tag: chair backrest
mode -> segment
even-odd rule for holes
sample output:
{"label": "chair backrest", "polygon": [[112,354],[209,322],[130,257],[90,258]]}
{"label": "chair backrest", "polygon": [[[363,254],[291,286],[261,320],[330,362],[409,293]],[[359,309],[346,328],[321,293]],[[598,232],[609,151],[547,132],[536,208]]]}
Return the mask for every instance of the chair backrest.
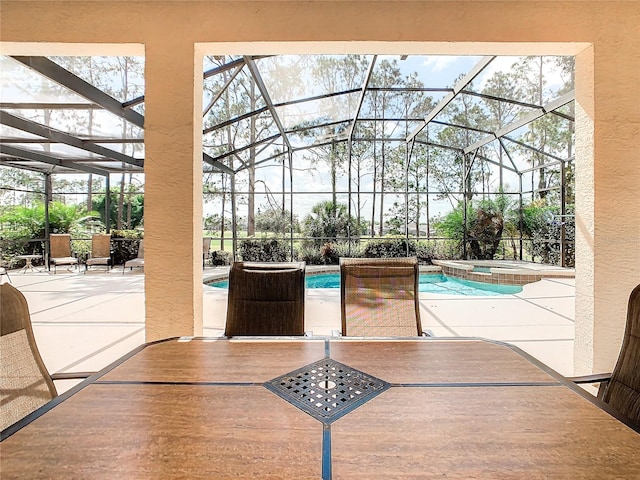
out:
{"label": "chair backrest", "polygon": [[92,258],[106,258],[111,256],[111,234],[92,234],[92,252],[91,254]]}
{"label": "chair backrest", "polygon": [[640,426],[640,284],[631,293],[629,299],[626,324],[621,350],[610,380],[603,395],[602,399],[631,420]]}
{"label": "chair backrest", "polygon": [[255,336],[293,336],[304,335],[305,262],[234,262],[229,274],[228,302],[225,335],[230,336],[250,335]]}
{"label": "chair backrest", "polygon": [[144,258],[144,241],[142,238],[139,242],[138,252],[137,254],[137,258],[142,259]]}
{"label": "chair backrest", "polygon": [[8,283],[2,283],[0,288],[0,350],[3,356],[0,365],[0,430],[3,430],[46,403],[57,395],[56,389],[38,351],[32,329],[27,301],[21,292]]}
{"label": "chair backrest", "polygon": [[50,234],[50,258],[56,258],[71,257],[71,236],[68,234]]}
{"label": "chair backrest", "polygon": [[211,237],[203,237],[203,255],[207,256],[209,254],[211,245],[212,239]]}
{"label": "chair backrest", "polygon": [[209,258],[210,254],[210,249],[212,238],[210,237],[203,237],[203,258],[202,256],[203,262],[203,269],[205,266],[206,260]]}
{"label": "chair backrest", "polygon": [[347,336],[420,336],[422,331],[420,317],[418,287],[418,263],[416,257],[404,257],[402,258],[340,258],[341,286],[341,303],[342,335]]}

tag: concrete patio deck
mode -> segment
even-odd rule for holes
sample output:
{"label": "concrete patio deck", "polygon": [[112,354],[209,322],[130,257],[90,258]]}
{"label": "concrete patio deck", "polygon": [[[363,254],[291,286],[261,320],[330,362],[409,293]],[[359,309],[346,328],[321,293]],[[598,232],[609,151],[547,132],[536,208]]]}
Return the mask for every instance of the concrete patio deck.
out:
{"label": "concrete patio deck", "polygon": [[[117,267],[109,272],[91,270],[86,274],[60,270],[56,273],[9,271],[13,285],[22,291],[28,301],[35,335],[43,359],[50,372],[99,370],[145,341],[144,332],[144,273],[141,269],[123,272]],[[519,347],[563,375],[573,375],[573,363],[575,283],[573,278],[548,278],[525,286],[520,294],[492,297],[467,297],[421,293],[420,299],[423,328],[432,330],[437,337],[480,337],[508,342]],[[332,330],[340,330],[340,289],[312,289],[307,292],[305,311],[305,326],[316,335],[330,335]],[[204,336],[219,336],[223,334],[226,311],[226,290],[205,286],[203,296]],[[75,381],[55,382],[60,392],[70,388]],[[202,278],[209,278],[221,269],[206,267]]]}

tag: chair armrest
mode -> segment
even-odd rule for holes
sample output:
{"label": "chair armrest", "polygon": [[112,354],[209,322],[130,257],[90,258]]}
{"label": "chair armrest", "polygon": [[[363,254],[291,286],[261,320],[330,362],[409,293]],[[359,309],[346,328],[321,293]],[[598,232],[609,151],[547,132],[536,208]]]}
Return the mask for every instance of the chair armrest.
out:
{"label": "chair armrest", "polygon": [[611,378],[611,373],[598,373],[600,374],[595,374],[573,377],[567,377],[568,380],[572,381],[577,384],[583,384],[600,383],[597,394],[597,398],[602,400],[605,393],[607,387]]}
{"label": "chair armrest", "polygon": [[88,378],[96,372],[62,372],[60,373],[55,373],[51,375],[52,380],[60,380],[77,379],[81,379]]}
{"label": "chair armrest", "polygon": [[573,377],[567,377],[567,379],[577,384],[594,383],[604,383],[609,381],[611,377],[611,373],[598,373],[600,374],[595,374]]}

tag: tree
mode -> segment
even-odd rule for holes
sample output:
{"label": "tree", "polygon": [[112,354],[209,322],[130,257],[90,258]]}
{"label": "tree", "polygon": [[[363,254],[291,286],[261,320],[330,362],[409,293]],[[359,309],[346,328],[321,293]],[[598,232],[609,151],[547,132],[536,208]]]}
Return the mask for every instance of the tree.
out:
{"label": "tree", "polygon": [[[498,131],[505,126],[515,120],[520,112],[520,107],[514,103],[495,99],[486,99],[487,112],[486,123],[482,127],[494,132]],[[491,76],[482,90],[483,94],[491,97],[513,99],[522,98],[523,94],[521,85],[517,82],[513,75],[507,72],[502,72],[498,71]],[[502,166],[504,162],[504,150],[499,142],[495,142],[491,144],[496,146],[496,152],[497,160],[500,166],[499,171],[499,180],[498,184],[500,189],[504,188],[503,170]],[[482,175],[481,177],[483,184],[482,192],[489,191],[489,176]],[[485,162],[481,162],[483,167]]]}
{"label": "tree", "polygon": [[[428,192],[429,178],[430,147],[421,143],[415,143],[409,147],[403,143],[403,147],[394,149],[387,157],[388,175],[387,191],[398,192],[408,191],[407,198],[403,202],[395,201],[390,209],[385,215],[387,219],[385,224],[389,229],[389,233],[396,234],[406,234],[405,223],[414,224],[415,235],[420,235],[420,226],[422,222],[423,212],[426,212],[427,236],[429,228],[429,212],[428,195],[421,196],[421,192]],[[402,98],[402,114],[405,121],[398,124],[404,127],[403,135],[406,139],[410,132],[409,118],[424,118],[434,106],[433,98],[418,89],[424,88],[424,84],[414,74],[404,78],[401,85],[410,89]],[[408,202],[409,210],[404,206]]]}
{"label": "tree", "polygon": [[[559,217],[559,208],[547,206],[545,199],[539,199],[532,202],[523,208],[523,235],[531,241],[531,254],[533,261],[538,256],[543,263],[561,265],[562,226],[564,226],[566,244],[567,248],[565,252],[565,266],[575,266],[575,222],[572,217]],[[567,207],[568,214],[572,215],[574,211],[574,205],[570,203]]]}
{"label": "tree", "polygon": [[[143,225],[144,213],[144,194],[128,194],[128,218],[126,223],[121,222],[120,225],[126,225],[126,229],[135,229]],[[117,199],[121,196],[117,190],[110,193],[110,202],[109,223],[110,227],[116,226],[119,212]],[[107,221],[105,215],[105,205],[106,195],[96,195],[93,201],[94,208],[98,212],[102,223],[106,225]]]}
{"label": "tree", "polygon": [[0,208],[6,205],[17,206],[15,205],[29,206],[36,202],[43,201],[43,175],[25,170],[10,167],[0,166],[0,187],[0,204]]}
{"label": "tree", "polygon": [[[382,91],[374,91],[368,104],[369,114],[376,119],[381,119],[382,121],[376,121],[373,126],[374,140],[372,160],[373,184],[371,227],[371,236],[375,235],[376,219],[379,227],[378,235],[384,235],[385,194],[389,181],[387,174],[388,161],[387,156],[387,139],[392,132],[388,129],[384,119],[395,117],[403,112],[402,94],[391,90],[391,88],[402,84],[403,80],[396,60],[390,61],[386,59],[378,63],[372,75],[371,84],[381,87]],[[398,152],[392,148],[391,155],[394,159]],[[379,203],[378,220],[376,216],[377,200]],[[380,138],[380,155],[377,154],[378,142]]]}
{"label": "tree", "polygon": [[[63,56],[50,58],[66,69],[120,101],[125,102],[144,95],[144,58],[127,56],[109,57],[69,57]],[[118,135],[126,139],[143,139],[142,129],[123,119],[107,118],[95,115],[92,107],[85,110],[53,110],[45,115],[55,116],[51,122],[64,124],[65,130],[80,136],[92,138],[96,131],[109,133],[114,137]],[[128,203],[125,217],[125,204],[127,192],[131,191],[132,174],[123,174],[120,178],[117,201],[113,203],[117,206],[116,227],[120,229],[130,223],[129,219],[133,206]],[[142,154],[142,143],[134,142],[122,142],[119,152],[134,157]],[[87,207],[93,206],[93,192],[96,188],[95,181],[92,175],[88,175],[88,181],[82,181],[87,197]],[[144,103],[132,107],[142,113],[144,113]]]}
{"label": "tree", "polygon": [[[331,185],[332,203],[337,204],[338,179],[344,174],[346,162],[348,155],[346,140],[350,125],[347,117],[355,111],[357,98],[353,95],[341,96],[325,98],[320,106],[322,113],[311,120],[302,120],[296,124],[296,132],[300,137],[312,140],[320,145],[305,152],[305,159],[312,164],[327,164]],[[361,87],[367,67],[366,57],[358,55],[348,55],[343,57],[327,56],[319,56],[313,64],[311,69],[313,80],[323,92],[333,92],[356,91]]]}
{"label": "tree", "polygon": [[[436,137],[438,143],[448,147],[438,149],[432,157],[431,171],[435,185],[441,193],[437,198],[448,198],[453,206],[465,196],[469,201],[473,196],[472,186],[482,180],[478,172],[473,170],[465,172],[469,165],[462,150],[482,137],[481,129],[486,128],[487,122],[487,112],[480,104],[476,103],[470,95],[460,95],[456,101],[451,102],[443,112],[443,120],[449,124],[437,132]],[[467,87],[471,90],[471,84]]]}
{"label": "tree", "polygon": [[[559,183],[558,175],[544,165],[549,161],[549,154],[569,159],[572,154],[573,122],[567,120],[560,115],[550,114],[530,123],[527,132],[524,136],[524,141],[536,149],[520,147],[519,150],[524,158],[534,167],[538,167],[537,172],[537,197],[543,199],[549,194],[549,188]],[[573,57],[548,57],[530,56],[524,58],[514,66],[517,81],[522,85],[521,90],[531,103],[541,105],[574,88]],[[557,91],[549,88],[545,73],[549,69],[557,70],[559,66],[564,82]]]}
{"label": "tree", "polygon": [[[269,208],[262,212],[258,211],[258,213],[255,220],[257,229],[262,232],[269,232],[279,234],[285,234],[289,232],[291,221],[291,212],[287,210],[282,210],[274,208]],[[294,224],[294,231],[299,231],[299,227],[297,218],[294,214],[293,220]]]}
{"label": "tree", "polygon": [[[205,199],[217,199],[221,202],[222,224],[222,231],[226,230],[226,213],[231,212],[233,224],[235,218],[237,205],[247,204],[247,233],[252,236],[255,232],[255,198],[257,159],[259,153],[266,154],[264,150],[258,151],[255,142],[270,134],[275,127],[274,120],[264,107],[265,102],[257,88],[254,78],[245,66],[241,71],[231,72],[225,69],[205,80],[205,91],[211,98],[209,108],[205,109],[204,124],[205,128],[204,151],[216,158],[236,172],[234,175],[206,173],[203,179]],[[212,65],[222,66],[228,58],[224,56],[207,57]],[[273,61],[266,58],[260,65],[266,76],[272,67]],[[248,119],[232,126],[228,120],[240,115]],[[242,185],[246,185],[246,195],[241,196],[235,193]],[[250,147],[243,152],[229,153],[247,145]],[[226,206],[230,200],[231,207]],[[269,85],[277,90],[277,86]]]}
{"label": "tree", "polygon": [[348,212],[347,205],[341,204],[334,204],[330,201],[325,201],[317,204],[312,208],[312,212],[304,218],[302,228],[304,236],[309,237],[313,237],[308,242],[315,246],[320,246],[327,242],[333,242],[351,235],[360,235],[363,226],[357,225],[353,217],[349,217]]}

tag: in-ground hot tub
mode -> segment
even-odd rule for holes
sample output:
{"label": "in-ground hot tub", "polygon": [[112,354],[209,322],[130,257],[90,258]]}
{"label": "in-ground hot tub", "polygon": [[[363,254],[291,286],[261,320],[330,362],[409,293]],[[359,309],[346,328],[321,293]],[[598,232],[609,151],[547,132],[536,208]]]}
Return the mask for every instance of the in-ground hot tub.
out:
{"label": "in-ground hot tub", "polygon": [[445,275],[472,281],[508,285],[522,285],[540,280],[547,277],[564,278],[575,278],[575,269],[519,261],[499,260],[494,261],[484,260],[434,260],[432,264],[440,266]]}

